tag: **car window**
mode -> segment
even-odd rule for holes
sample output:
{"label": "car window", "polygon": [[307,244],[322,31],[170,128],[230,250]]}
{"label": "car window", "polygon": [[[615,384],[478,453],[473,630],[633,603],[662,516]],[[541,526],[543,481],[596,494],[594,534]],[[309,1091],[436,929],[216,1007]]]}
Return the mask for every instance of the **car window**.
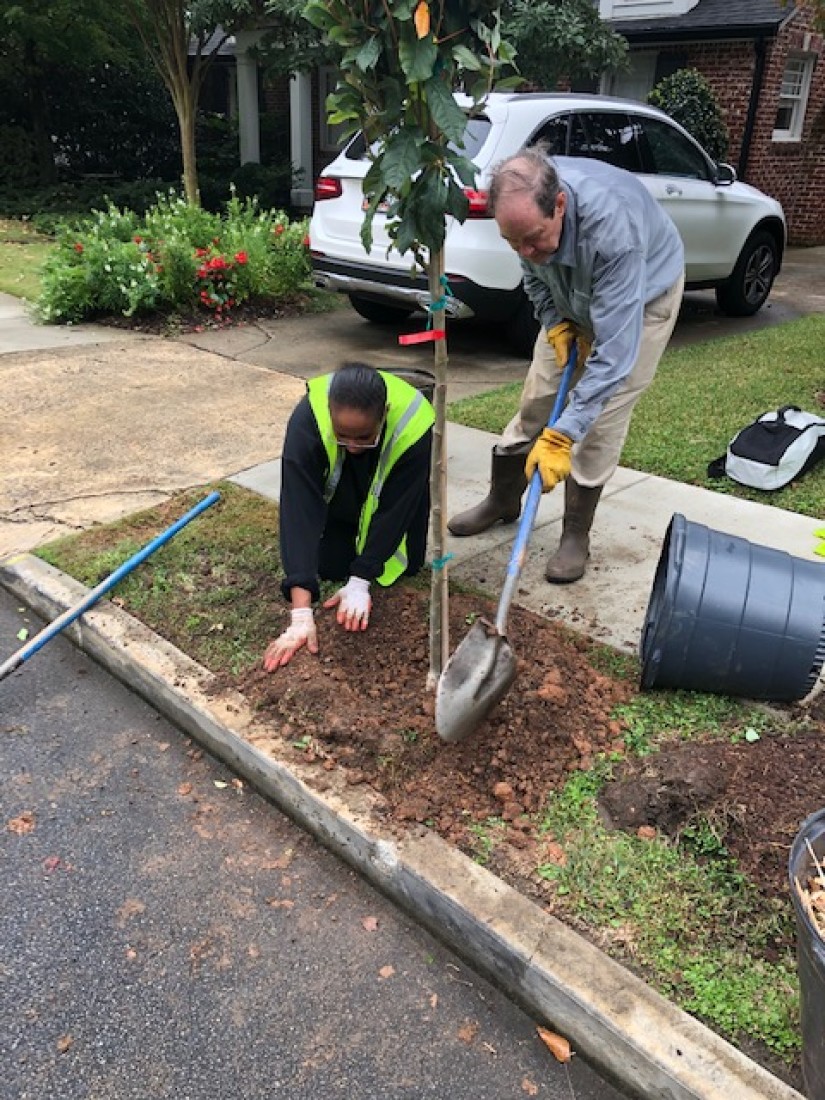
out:
{"label": "car window", "polygon": [[[464,148],[460,151],[470,159],[474,159],[488,137],[491,127],[490,119],[482,116],[469,119],[464,134]],[[345,149],[344,155],[351,160],[362,160],[366,155],[366,143],[362,132],[358,132]],[[452,141],[449,147],[454,151],[458,151],[458,147]]]}
{"label": "car window", "polygon": [[568,132],[571,118],[569,112],[546,120],[527,143],[529,147],[543,141],[547,144],[550,155],[567,155]]}
{"label": "car window", "polygon": [[638,124],[627,115],[620,112],[578,112],[573,116],[569,139],[569,155],[598,159],[632,172],[641,172],[642,165],[637,140]]}
{"label": "car window", "polygon": [[651,174],[666,175],[684,178],[708,180],[712,177],[708,163],[700,151],[682,134],[667,123],[660,120],[648,118],[638,118],[642,132],[641,143],[646,172]]}

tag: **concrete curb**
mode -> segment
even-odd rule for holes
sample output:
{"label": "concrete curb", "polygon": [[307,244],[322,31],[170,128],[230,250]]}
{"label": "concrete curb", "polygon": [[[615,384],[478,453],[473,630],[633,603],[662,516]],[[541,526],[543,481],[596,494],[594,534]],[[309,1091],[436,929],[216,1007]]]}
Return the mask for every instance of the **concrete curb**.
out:
{"label": "concrete curb", "polygon": [[[797,1093],[509,886],[422,827],[401,834],[381,826],[383,798],[375,792],[346,784],[343,776],[294,759],[289,743],[261,725],[243,697],[209,694],[214,676],[116,606],[104,601],[64,631],[81,648],[295,819],[543,1022],[568,1037],[573,1047],[633,1095],[665,1100],[803,1100]],[[88,590],[68,576],[27,554],[0,564],[0,584],[48,620],[76,605]]]}

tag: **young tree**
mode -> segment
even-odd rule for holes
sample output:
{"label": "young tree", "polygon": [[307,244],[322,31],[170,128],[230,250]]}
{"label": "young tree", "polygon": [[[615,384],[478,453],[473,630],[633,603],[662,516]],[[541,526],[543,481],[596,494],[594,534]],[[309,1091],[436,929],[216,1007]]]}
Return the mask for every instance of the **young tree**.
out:
{"label": "young tree", "polygon": [[[454,90],[463,89],[470,95],[471,111],[478,108],[513,58],[513,50],[501,37],[499,0],[360,0],[310,0],[305,17],[341,50],[339,84],[327,103],[331,123],[344,125],[350,131],[363,130],[372,160],[363,184],[366,210],[361,236],[367,251],[372,245],[372,224],[377,211],[387,205],[389,238],[400,253],[410,252],[427,275],[432,306],[430,320],[433,334],[445,332],[444,242],[448,215],[464,222],[470,209],[467,191],[475,182],[475,167],[462,151],[467,115],[454,97]],[[435,413],[432,479],[434,543],[431,613],[429,688],[434,689],[449,650],[447,580],[444,556],[446,463],[444,449],[447,350],[444,338],[435,340]]]}

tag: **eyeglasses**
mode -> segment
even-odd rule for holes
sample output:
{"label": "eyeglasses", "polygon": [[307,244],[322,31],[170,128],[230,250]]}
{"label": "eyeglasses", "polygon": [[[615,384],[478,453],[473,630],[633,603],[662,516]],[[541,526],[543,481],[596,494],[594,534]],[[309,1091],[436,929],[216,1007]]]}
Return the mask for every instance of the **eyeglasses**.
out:
{"label": "eyeglasses", "polygon": [[335,440],[338,445],[353,450],[369,450],[377,448],[380,444],[383,431],[386,420],[386,415],[382,418],[375,435],[371,440],[367,441],[363,438],[350,438],[335,436]]}

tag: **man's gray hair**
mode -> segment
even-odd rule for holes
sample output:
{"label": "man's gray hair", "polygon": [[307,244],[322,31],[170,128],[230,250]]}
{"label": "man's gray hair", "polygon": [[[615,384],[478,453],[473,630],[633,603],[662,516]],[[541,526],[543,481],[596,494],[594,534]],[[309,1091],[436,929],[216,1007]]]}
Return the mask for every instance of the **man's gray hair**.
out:
{"label": "man's gray hair", "polygon": [[499,200],[505,195],[520,192],[528,192],[541,212],[548,217],[553,215],[560,186],[558,174],[549,154],[549,146],[543,142],[523,147],[515,153],[492,167],[488,195],[488,208],[494,217]]}

